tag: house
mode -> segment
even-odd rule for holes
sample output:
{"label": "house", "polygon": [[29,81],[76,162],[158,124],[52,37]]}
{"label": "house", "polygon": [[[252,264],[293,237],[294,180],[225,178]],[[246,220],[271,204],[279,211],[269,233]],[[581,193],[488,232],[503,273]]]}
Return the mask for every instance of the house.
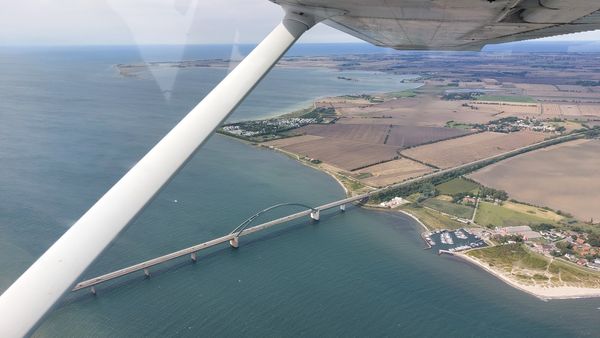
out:
{"label": "house", "polygon": [[542,237],[540,233],[532,230],[529,226],[514,226],[510,227],[506,227],[498,229],[497,233],[503,236],[510,235],[521,235],[524,240],[529,240],[536,239]]}
{"label": "house", "polygon": [[403,198],[399,197],[395,197],[389,201],[380,203],[379,205],[382,207],[394,208],[401,205],[405,203],[405,201]]}
{"label": "house", "polygon": [[532,229],[528,226],[514,226],[510,227],[504,227],[499,229],[499,231],[503,232],[503,234],[518,234],[521,232],[527,231],[531,231]]}
{"label": "house", "polygon": [[574,262],[575,261],[578,259],[573,255],[568,253],[563,256],[570,261]]}
{"label": "house", "polygon": [[476,204],[477,201],[475,197],[467,196],[465,196],[462,201],[465,204]]}

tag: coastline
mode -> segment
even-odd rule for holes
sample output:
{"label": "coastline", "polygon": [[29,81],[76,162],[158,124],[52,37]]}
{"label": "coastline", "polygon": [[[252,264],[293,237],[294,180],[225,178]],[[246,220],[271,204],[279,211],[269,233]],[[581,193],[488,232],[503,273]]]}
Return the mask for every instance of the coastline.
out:
{"label": "coastline", "polygon": [[[493,269],[485,263],[460,252],[456,252],[452,254],[482,269],[486,272],[499,279],[512,287],[529,294],[543,301],[565,299],[600,298],[600,289],[578,287],[566,286],[547,288],[538,286],[524,285],[515,281],[501,272]],[[333,174],[316,166],[309,165],[296,159],[297,162],[330,175],[343,188],[347,195],[349,195],[349,191],[339,179]],[[408,212],[403,210],[394,210],[406,215],[411,218],[423,228],[426,232],[431,231],[419,218]],[[291,157],[289,153],[274,147],[268,149],[278,151]]]}
{"label": "coastline", "polygon": [[430,230],[422,221],[412,214],[406,211],[402,210],[395,210],[406,215],[410,217],[424,228],[426,232],[429,232]]}
{"label": "coastline", "polygon": [[[600,288],[589,288],[573,286],[563,286],[551,287],[535,286],[522,284],[512,278],[504,272],[496,270],[488,265],[484,262],[462,253],[455,252],[452,256],[457,256],[461,258],[465,261],[480,268],[509,285],[519,290],[527,293],[537,298],[545,301],[553,299],[566,299],[589,298],[600,297]],[[335,173],[331,172],[325,168],[301,160],[298,155],[273,146],[265,146],[259,143],[247,140],[224,133],[220,134],[259,148],[265,148],[269,150],[273,150],[283,154],[301,164],[327,174],[335,180],[342,188],[346,196],[352,196],[352,188],[347,187],[341,179],[337,177]],[[431,231],[419,218],[412,214],[403,210],[394,210],[401,213],[411,218],[423,228],[426,232]],[[378,209],[365,205],[363,207],[370,209]],[[420,236],[425,240],[423,232]]]}
{"label": "coastline", "polygon": [[[566,299],[596,298],[600,297],[600,289],[565,286],[548,288],[537,286],[525,285],[518,283],[501,272],[491,268],[486,264],[461,252],[456,252],[451,254],[460,258],[467,262],[476,266],[482,269],[486,272],[499,279],[508,285],[516,289],[531,295],[543,301]],[[339,179],[333,174],[316,166],[310,165],[295,158],[297,162],[329,175],[342,187],[347,195],[349,195],[349,191]],[[431,231],[419,218],[408,212],[403,210],[394,210],[406,215],[411,218],[423,228],[426,232]],[[273,147],[267,149],[277,151],[293,158],[292,154],[277,148]],[[374,209],[367,206],[364,207],[368,209]]]}
{"label": "coastline", "polygon": [[552,287],[545,287],[526,285],[521,284],[508,277],[505,274],[490,267],[485,263],[472,257],[460,252],[454,252],[453,256],[458,257],[471,264],[482,269],[512,287],[529,294],[543,301],[565,299],[595,298],[600,297],[600,289],[577,287],[568,286]]}
{"label": "coastline", "polygon": [[[515,281],[501,272],[489,267],[486,263],[482,262],[463,253],[457,252],[451,254],[460,258],[492,275],[512,287],[544,301],[555,300],[591,298],[600,298],[600,289],[565,286],[548,288],[538,286],[524,285]],[[225,134],[221,134],[255,147],[279,152],[293,159],[298,163],[324,173],[333,178],[342,188],[348,197],[351,193],[345,186],[333,173],[313,165],[301,161],[295,155],[275,147],[266,147]],[[394,210],[406,215],[411,218],[422,227],[426,231],[430,231],[428,227],[417,217],[403,210]],[[374,209],[367,206],[363,206],[368,209]]]}

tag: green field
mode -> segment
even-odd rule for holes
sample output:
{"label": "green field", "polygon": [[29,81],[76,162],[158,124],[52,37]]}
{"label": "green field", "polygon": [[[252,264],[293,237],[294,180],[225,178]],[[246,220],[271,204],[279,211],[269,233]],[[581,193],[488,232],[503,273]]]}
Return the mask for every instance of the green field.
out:
{"label": "green field", "polygon": [[462,218],[466,219],[470,219],[472,217],[474,209],[473,207],[457,204],[450,202],[434,198],[431,198],[423,202],[423,205],[442,212]]}
{"label": "green field", "polygon": [[449,121],[446,123],[446,127],[451,128],[461,129],[468,130],[473,129],[473,125],[472,124],[462,123],[453,121]]}
{"label": "green field", "polygon": [[463,177],[459,177],[443,183],[436,186],[437,190],[442,194],[448,195],[452,195],[460,193],[470,193],[477,194],[479,188],[478,184],[466,179],[462,178]]}
{"label": "green field", "polygon": [[481,226],[496,227],[527,225],[545,223],[555,224],[556,222],[546,218],[542,218],[531,214],[517,211],[509,209],[500,205],[496,205],[489,202],[481,201],[476,216],[475,222]]}
{"label": "green field", "polygon": [[498,95],[482,95],[477,97],[477,100],[482,101],[492,101],[511,102],[532,103],[536,103],[536,100],[534,98],[527,96],[518,96]]}
{"label": "green field", "polygon": [[410,90],[404,90],[406,91],[394,92],[386,93],[386,96],[388,96],[396,98],[402,98],[415,97],[416,95],[416,93],[414,91]]}
{"label": "green field", "polygon": [[553,286],[600,287],[600,273],[589,270],[559,259],[551,259],[530,251],[523,244],[509,244],[468,251],[466,254],[475,258],[482,260],[492,267],[510,275],[514,278],[526,284],[539,284]]}
{"label": "green field", "polygon": [[461,228],[465,226],[465,224],[455,221],[446,216],[434,211],[424,208],[415,206],[411,203],[412,204],[406,204],[400,207],[401,210],[404,210],[410,213],[416,217],[427,226],[430,230],[441,229],[457,229]]}

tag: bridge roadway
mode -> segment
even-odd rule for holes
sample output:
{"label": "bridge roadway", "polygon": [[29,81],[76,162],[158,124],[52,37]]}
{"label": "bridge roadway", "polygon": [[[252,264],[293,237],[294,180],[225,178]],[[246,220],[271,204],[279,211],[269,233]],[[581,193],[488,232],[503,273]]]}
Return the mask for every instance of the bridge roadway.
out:
{"label": "bridge roadway", "polygon": [[315,211],[321,211],[341,206],[343,211],[345,205],[366,198],[374,192],[368,193],[354,196],[322,205],[317,207],[299,212],[286,216],[245,229],[238,233],[233,233],[217,238],[174,252],[158,257],[115,271],[83,281],[77,284],[71,291],[75,291],[86,288],[92,287],[92,292],[95,293],[93,286],[117,278],[130,274],[134,272],[143,270],[147,277],[150,275],[148,268],[152,267],[183,256],[189,255],[193,261],[196,261],[196,253],[200,251],[217,245],[235,240],[237,244],[237,237],[245,236],[268,228],[283,223],[306,216],[310,216]]}
{"label": "bridge roadway", "polygon": [[426,179],[432,178],[452,171],[457,170],[488,161],[508,156],[513,156],[524,151],[528,151],[545,144],[558,141],[564,141],[581,137],[585,133],[576,133],[565,136],[555,138],[543,141],[527,146],[489,157],[448,169],[438,170],[428,174],[368,192],[363,194],[350,197],[329,203],[307,210],[296,213],[283,217],[255,226],[244,229],[238,233],[233,233],[202,243],[143,262],[78,283],[71,291],[75,291],[90,287],[93,294],[95,294],[95,285],[138,271],[143,270],[146,276],[150,276],[148,268],[183,256],[190,255],[192,260],[196,262],[196,252],[227,242],[229,242],[232,246],[237,247],[239,237],[251,234],[279,224],[303,217],[308,216],[314,219],[318,220],[320,211],[338,207],[345,209],[345,204],[352,203],[367,198],[372,195],[380,192]]}

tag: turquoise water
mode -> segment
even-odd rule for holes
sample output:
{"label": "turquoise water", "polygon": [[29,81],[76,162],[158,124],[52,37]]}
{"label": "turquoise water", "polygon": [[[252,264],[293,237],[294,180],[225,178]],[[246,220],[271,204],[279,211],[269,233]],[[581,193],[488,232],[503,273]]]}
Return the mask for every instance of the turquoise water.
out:
{"label": "turquoise water", "polygon": [[[600,300],[571,300],[544,302],[513,289],[480,270],[450,257],[441,257],[423,249],[419,226],[403,215],[351,208],[347,213],[326,212],[318,225],[302,220],[242,239],[238,251],[225,246],[201,253],[196,264],[181,260],[154,270],[152,278],[135,275],[98,288],[97,298],[85,292],[69,295],[50,315],[33,335],[47,337],[116,336],[361,336],[536,337],[599,336]],[[120,48],[97,49],[3,50],[0,55],[0,291],[4,290],[57,238],[207,92],[226,71],[193,69],[178,72],[169,96],[159,84],[150,74],[137,78],[121,78],[111,65],[139,61],[135,49]],[[333,179],[283,156],[218,135],[213,137],[189,164],[83,276],[90,277],[225,234],[254,212],[279,202],[299,202],[314,205],[343,197],[343,191]],[[338,74],[320,70],[275,70],[232,118],[237,119],[271,115],[323,95],[375,89],[379,86],[402,86],[393,78],[356,83],[335,79]],[[155,55],[169,60],[168,49]],[[200,49],[189,53],[210,58]],[[295,53],[318,54],[315,48]],[[273,211],[271,217],[295,210]],[[211,51],[216,57],[228,50]]]}

